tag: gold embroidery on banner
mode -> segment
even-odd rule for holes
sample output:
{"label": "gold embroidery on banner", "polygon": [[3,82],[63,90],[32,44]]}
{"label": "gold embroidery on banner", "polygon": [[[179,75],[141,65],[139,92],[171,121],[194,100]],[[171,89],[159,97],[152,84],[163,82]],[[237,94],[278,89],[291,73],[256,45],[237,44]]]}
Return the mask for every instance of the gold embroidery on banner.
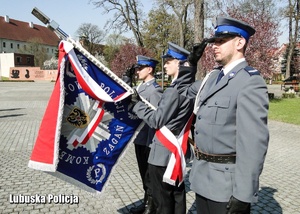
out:
{"label": "gold embroidery on banner", "polygon": [[80,109],[76,107],[74,107],[72,111],[70,113],[67,118],[66,118],[69,123],[74,126],[78,128],[83,128],[87,126],[89,124],[90,120],[89,115],[88,115],[83,111]]}

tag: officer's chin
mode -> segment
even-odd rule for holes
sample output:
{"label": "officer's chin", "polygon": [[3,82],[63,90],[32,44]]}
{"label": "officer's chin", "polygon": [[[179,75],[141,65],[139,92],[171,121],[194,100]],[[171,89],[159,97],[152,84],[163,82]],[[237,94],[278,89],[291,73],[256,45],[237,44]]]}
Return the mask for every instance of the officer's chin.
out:
{"label": "officer's chin", "polygon": [[218,63],[222,63],[222,60],[220,54],[214,54],[214,61]]}

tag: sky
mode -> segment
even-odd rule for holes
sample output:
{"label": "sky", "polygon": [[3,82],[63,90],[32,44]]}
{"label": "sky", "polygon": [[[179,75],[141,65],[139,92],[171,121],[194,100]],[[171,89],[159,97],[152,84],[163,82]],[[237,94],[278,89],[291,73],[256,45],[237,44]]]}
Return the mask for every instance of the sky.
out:
{"label": "sky", "polygon": [[[103,10],[101,8],[97,8],[91,3],[89,3],[89,0],[6,0],[5,2],[2,0],[0,8],[0,16],[8,15],[10,19],[15,19],[21,21],[28,22],[32,22],[36,24],[44,26],[44,24],[33,15],[32,16],[31,12],[35,6],[36,7],[52,20],[53,20],[59,24],[60,29],[75,39],[77,37],[76,32],[80,25],[84,23],[90,23],[97,26],[101,29],[105,28],[104,27],[106,22],[113,16],[113,11],[109,14],[103,14]],[[147,10],[152,7],[152,1],[146,0],[143,4]],[[125,35],[126,37],[131,36],[129,35]]]}
{"label": "sky", "polygon": [[[113,13],[109,14],[103,14],[103,10],[100,8],[95,8],[95,6],[87,0],[5,0],[7,1],[2,0],[0,8],[0,16],[8,15],[10,19],[15,19],[21,21],[28,22],[32,22],[36,24],[44,26],[44,24],[31,14],[32,9],[36,7],[40,10],[52,20],[56,21],[59,25],[60,29],[75,39],[77,39],[76,32],[80,25],[84,23],[90,23],[97,26],[101,29],[103,29],[107,21],[112,17]],[[154,0],[142,0],[145,13],[147,13],[152,6]],[[284,29],[281,31],[285,32],[279,39],[279,44],[287,43],[288,39],[287,33],[287,29]],[[132,34],[123,35],[127,37],[132,37]]]}

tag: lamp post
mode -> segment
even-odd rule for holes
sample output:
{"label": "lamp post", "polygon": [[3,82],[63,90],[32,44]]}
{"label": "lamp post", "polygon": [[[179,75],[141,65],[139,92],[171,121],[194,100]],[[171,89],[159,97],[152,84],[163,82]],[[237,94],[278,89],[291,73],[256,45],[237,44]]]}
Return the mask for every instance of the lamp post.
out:
{"label": "lamp post", "polygon": [[48,27],[50,29],[54,31],[58,34],[61,39],[65,39],[69,37],[65,32],[60,29],[58,23],[57,24],[54,20],[50,21],[50,18],[46,16],[43,12],[41,12],[38,8],[34,7],[32,11],[32,14]]}
{"label": "lamp post", "polygon": [[[162,90],[164,90],[164,58],[162,58],[162,64],[161,62],[162,68],[162,75],[161,80],[162,84],[161,88],[162,86]],[[162,52],[162,55],[164,55],[164,49]]]}

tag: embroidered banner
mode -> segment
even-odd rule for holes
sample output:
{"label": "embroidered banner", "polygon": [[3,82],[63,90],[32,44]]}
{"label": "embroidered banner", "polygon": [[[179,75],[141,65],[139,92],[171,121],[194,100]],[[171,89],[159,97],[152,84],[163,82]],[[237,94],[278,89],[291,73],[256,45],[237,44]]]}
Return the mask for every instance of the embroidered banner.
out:
{"label": "embroidered banner", "polygon": [[50,173],[93,193],[101,193],[107,183],[114,168],[124,153],[128,144],[132,141],[142,125],[141,120],[136,117],[131,111],[132,107],[130,96],[133,92],[132,89],[94,58],[89,53],[74,42],[68,38],[68,41],[62,41],[59,46],[59,68],[58,77],[43,118],[37,138],[30,159],[28,166],[31,168],[50,172]]}

